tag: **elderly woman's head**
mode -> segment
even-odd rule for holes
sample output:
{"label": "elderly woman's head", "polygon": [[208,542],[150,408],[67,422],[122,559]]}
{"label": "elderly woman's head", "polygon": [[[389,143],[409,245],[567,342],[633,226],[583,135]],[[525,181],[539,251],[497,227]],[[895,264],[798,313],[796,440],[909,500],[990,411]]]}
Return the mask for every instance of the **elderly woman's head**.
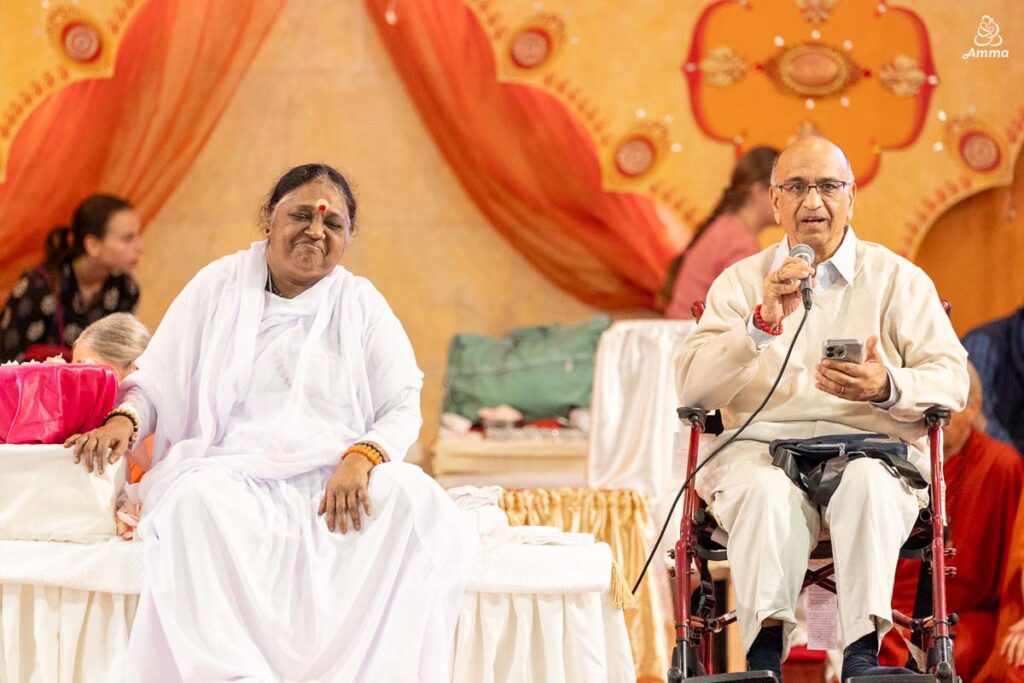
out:
{"label": "elderly woman's head", "polygon": [[347,180],[335,168],[322,164],[307,164],[292,169],[279,179],[261,211],[261,222],[268,239],[267,260],[273,282],[279,290],[302,291],[328,275],[341,258],[355,229],[356,202]]}
{"label": "elderly woman's head", "polygon": [[95,363],[110,366],[115,372],[120,380],[135,370],[135,362],[145,349],[150,339],[149,331],[136,317],[128,313],[115,313],[100,319],[86,327],[74,343],[72,363]]}

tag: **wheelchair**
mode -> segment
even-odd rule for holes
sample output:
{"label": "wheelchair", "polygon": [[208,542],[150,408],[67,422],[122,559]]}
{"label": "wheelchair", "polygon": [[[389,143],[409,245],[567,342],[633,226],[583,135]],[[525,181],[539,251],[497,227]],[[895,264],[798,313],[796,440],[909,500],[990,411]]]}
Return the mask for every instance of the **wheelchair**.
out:
{"label": "wheelchair", "polygon": [[[946,524],[941,427],[949,422],[950,410],[935,406],[925,412],[931,465],[930,504],[921,510],[909,537],[900,550],[900,557],[921,560],[916,601],[911,616],[893,609],[892,622],[910,630],[912,643],[926,653],[924,671],[920,671],[913,656],[906,666],[917,673],[849,679],[851,683],[959,683],[955,669],[952,627],[958,623],[957,615],[947,611],[945,582],[956,570],[945,562],[955,555],[955,550],[946,546],[949,531]],[[769,670],[716,674],[713,669],[713,645],[715,636],[737,619],[735,611],[719,614],[707,562],[727,560],[725,545],[720,542],[722,531],[697,494],[695,480],[690,478],[682,497],[682,511],[678,541],[668,552],[673,564],[669,570],[675,584],[675,644],[667,677],[669,683],[773,682],[777,680]],[[697,467],[701,433],[721,431],[720,423],[712,424],[717,417],[698,407],[680,407],[677,412],[682,425],[689,430],[689,447],[686,473],[689,478]],[[805,573],[803,588],[813,585],[835,592],[834,565],[830,563]],[[832,558],[830,541],[822,540],[812,551],[811,560],[828,560]],[[703,303],[696,303],[693,310],[697,319],[703,311]],[[942,302],[948,314],[948,303]]]}

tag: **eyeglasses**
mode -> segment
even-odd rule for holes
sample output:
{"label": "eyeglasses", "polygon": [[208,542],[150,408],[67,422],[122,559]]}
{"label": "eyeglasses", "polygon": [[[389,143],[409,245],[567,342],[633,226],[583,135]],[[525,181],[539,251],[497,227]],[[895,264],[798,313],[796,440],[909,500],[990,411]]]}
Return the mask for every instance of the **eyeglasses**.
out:
{"label": "eyeglasses", "polygon": [[810,184],[802,182],[791,182],[780,184],[774,186],[794,198],[802,198],[806,196],[812,188],[817,190],[820,195],[828,197],[834,196],[838,191],[853,183],[846,181],[827,181],[816,184]]}

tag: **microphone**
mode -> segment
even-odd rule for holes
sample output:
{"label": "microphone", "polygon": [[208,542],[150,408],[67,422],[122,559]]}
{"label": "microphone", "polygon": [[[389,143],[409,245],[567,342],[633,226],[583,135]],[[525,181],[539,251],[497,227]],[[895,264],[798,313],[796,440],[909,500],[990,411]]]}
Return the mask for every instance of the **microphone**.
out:
{"label": "microphone", "polygon": [[[814,260],[814,252],[809,246],[802,244],[798,244],[789,252],[789,256],[799,258],[809,265],[812,265]],[[809,311],[811,307],[812,295],[811,275],[800,280],[801,296],[804,308]]]}

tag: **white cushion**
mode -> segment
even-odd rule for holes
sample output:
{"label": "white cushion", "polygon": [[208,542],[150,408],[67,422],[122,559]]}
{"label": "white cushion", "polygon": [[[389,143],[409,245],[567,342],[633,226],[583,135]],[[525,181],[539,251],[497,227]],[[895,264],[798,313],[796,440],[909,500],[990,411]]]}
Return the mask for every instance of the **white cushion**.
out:
{"label": "white cushion", "polygon": [[116,499],[125,479],[125,458],[120,459],[114,466],[106,466],[103,474],[89,473],[84,466],[73,462],[73,450],[57,445],[0,445],[0,540],[68,541],[82,543],[102,541],[116,535],[115,512]]}
{"label": "white cushion", "polygon": [[531,545],[516,543],[506,543],[493,548],[481,547],[468,572],[466,589],[470,591],[486,593],[529,593],[534,594],[603,592],[609,589],[612,573],[612,554],[609,546],[603,542],[586,545]]}

